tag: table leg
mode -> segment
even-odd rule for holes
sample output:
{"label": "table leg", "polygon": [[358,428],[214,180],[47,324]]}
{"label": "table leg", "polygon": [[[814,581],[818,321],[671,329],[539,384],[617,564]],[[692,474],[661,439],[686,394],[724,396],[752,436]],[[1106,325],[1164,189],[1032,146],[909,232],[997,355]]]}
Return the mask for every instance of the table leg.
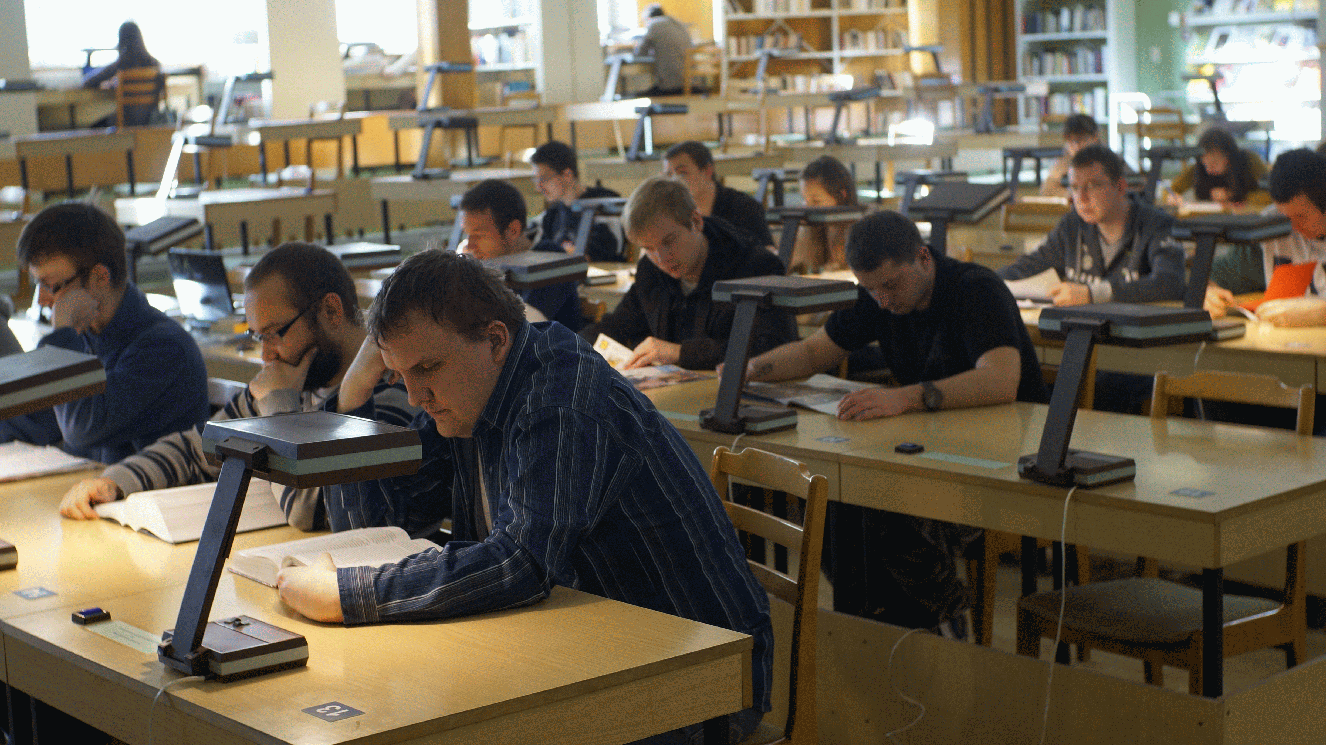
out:
{"label": "table leg", "polygon": [[711,718],[703,723],[703,737],[705,745],[726,745],[728,742],[728,732],[729,728],[728,715]]}
{"label": "table leg", "polygon": [[352,174],[357,178],[360,174],[359,156],[357,142],[357,136],[352,135],[350,139],[352,155]]}
{"label": "table leg", "polygon": [[382,198],[381,203],[381,215],[383,231],[383,243],[390,244],[390,224],[388,200]]}
{"label": "table leg", "polygon": [[393,165],[395,173],[400,173],[403,169],[403,167],[400,156],[400,130],[393,130]]}
{"label": "table leg", "polygon": [[75,195],[75,189],[73,171],[72,154],[65,154],[65,161],[67,181],[67,193],[69,198],[73,199]]}
{"label": "table leg", "polygon": [[324,213],[324,228],[326,239],[326,244],[330,246],[334,243],[334,238],[333,217],[332,213]]}
{"label": "table leg", "polygon": [[1037,542],[1034,537],[1022,536],[1021,541],[1021,595],[1025,597],[1037,593]]}
{"label": "table leg", "polygon": [[248,223],[242,220],[239,224],[240,237],[241,241],[242,253],[247,256],[249,252],[249,246]]}
{"label": "table leg", "polygon": [[261,141],[259,143],[259,151],[260,171],[262,175],[262,181],[264,187],[268,184],[268,167],[265,149],[265,142]]}
{"label": "table leg", "polygon": [[205,249],[209,251],[217,250],[214,237],[214,226],[210,223],[206,223],[204,226],[204,241]]}
{"label": "table leg", "polygon": [[133,153],[132,148],[126,151],[126,162],[130,196],[136,196],[136,183]]}
{"label": "table leg", "polygon": [[1223,693],[1223,569],[1203,569],[1203,610],[1202,689],[1204,697],[1219,698]]}

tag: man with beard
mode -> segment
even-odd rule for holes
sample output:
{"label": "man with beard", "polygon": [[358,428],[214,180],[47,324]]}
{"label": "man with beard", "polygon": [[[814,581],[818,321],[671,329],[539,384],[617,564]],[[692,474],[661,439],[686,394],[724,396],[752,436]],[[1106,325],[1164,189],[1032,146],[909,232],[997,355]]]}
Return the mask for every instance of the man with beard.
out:
{"label": "man with beard", "polygon": [[[220,420],[317,410],[336,395],[344,375],[366,335],[351,277],[337,258],[326,249],[311,244],[295,242],[280,245],[262,257],[245,279],[245,309],[251,335],[262,344],[263,367],[245,389],[211,418]],[[139,452],[107,468],[100,477],[82,481],[69,490],[61,502],[61,514],[72,519],[96,519],[93,505],[119,499],[132,492],[216,480],[220,470],[204,462],[200,426],[169,434]],[[305,531],[325,527],[325,510],[320,489],[284,487],[279,501],[290,525]],[[384,420],[406,427],[419,410],[409,406],[403,386],[389,384],[385,377],[374,387],[373,400]]]}

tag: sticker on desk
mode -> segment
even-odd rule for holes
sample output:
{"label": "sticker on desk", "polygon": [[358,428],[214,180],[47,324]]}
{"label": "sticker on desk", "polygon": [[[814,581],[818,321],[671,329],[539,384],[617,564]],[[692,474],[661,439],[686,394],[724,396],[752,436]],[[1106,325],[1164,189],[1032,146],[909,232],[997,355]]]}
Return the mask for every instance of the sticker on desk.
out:
{"label": "sticker on desk", "polygon": [[698,414],[686,414],[661,410],[657,411],[667,419],[694,423],[699,421],[699,417]]}
{"label": "sticker on desk", "polygon": [[1008,467],[1013,464],[997,461],[932,451],[921,453],[918,457],[987,469],[998,469]]}
{"label": "sticker on desk", "polygon": [[1180,488],[1170,492],[1171,495],[1176,496],[1194,498],[1204,498],[1216,495],[1214,491],[1203,490],[1194,488]]}
{"label": "sticker on desk", "polygon": [[818,442],[829,444],[838,444],[848,442],[850,438],[835,436],[823,436],[815,439]]}
{"label": "sticker on desk", "polygon": [[122,621],[112,620],[89,625],[84,628],[88,630],[110,640],[124,645],[147,655],[156,657],[161,635],[154,635],[149,632],[130,625]]}
{"label": "sticker on desk", "polygon": [[354,717],[363,714],[364,712],[337,702],[330,702],[325,704],[302,709],[303,712],[329,722],[333,722]]}
{"label": "sticker on desk", "polygon": [[1305,350],[1310,348],[1310,345],[1306,342],[1288,342],[1284,345],[1286,349],[1297,350]]}
{"label": "sticker on desk", "polygon": [[43,587],[31,587],[14,591],[13,594],[17,595],[22,598],[28,600],[36,600],[47,597],[55,596],[57,593]]}

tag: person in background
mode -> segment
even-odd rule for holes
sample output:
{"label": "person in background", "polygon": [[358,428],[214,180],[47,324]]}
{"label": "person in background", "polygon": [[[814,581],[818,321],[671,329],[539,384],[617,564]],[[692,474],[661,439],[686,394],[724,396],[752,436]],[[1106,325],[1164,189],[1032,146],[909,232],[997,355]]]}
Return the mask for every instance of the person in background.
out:
{"label": "person in background", "polygon": [[1212,126],[1203,133],[1196,144],[1203,151],[1196,162],[1188,164],[1172,182],[1166,199],[1169,204],[1178,207],[1184,203],[1184,194],[1191,190],[1197,201],[1216,202],[1229,209],[1267,207],[1272,199],[1260,183],[1267,175],[1267,168],[1260,156],[1249,150],[1239,148],[1232,135],[1218,126]]}
{"label": "person in background", "polygon": [[[670,179],[655,176],[641,184],[630,196],[623,217],[627,235],[645,253],[637,265],[635,281],[612,313],[581,331],[581,336],[592,344],[601,332],[635,351],[627,367],[672,364],[689,369],[714,369],[724,357],[735,314],[734,304],[713,301],[712,285],[719,280],[785,274],[779,257],[755,244],[725,221],[701,215],[685,185]],[[794,319],[782,309],[764,308],[756,314],[750,345],[753,354],[798,338]]]}
{"label": "person in background", "polygon": [[6,296],[0,296],[0,357],[23,352],[21,345],[7,324],[14,311],[11,299]]}
{"label": "person in background", "polygon": [[1101,144],[1098,124],[1092,116],[1080,112],[1067,117],[1064,123],[1063,136],[1063,155],[1054,162],[1040,188],[1040,195],[1047,196],[1070,197],[1067,185],[1068,172],[1073,156],[1081,149],[1089,145]]}
{"label": "person in background", "polygon": [[660,4],[652,3],[646,7],[642,14],[642,20],[645,25],[645,34],[634,50],[636,56],[653,56],[654,82],[652,87],[640,95],[647,96],[677,95],[683,93],[686,58],[691,44],[689,32],[682,23],[665,14]]}
{"label": "person in background", "polygon": [[663,175],[681,181],[690,192],[701,215],[721,219],[745,233],[759,245],[775,250],[776,245],[769,230],[765,208],[751,196],[718,183],[714,169],[714,158],[709,148],[702,143],[693,140],[679,143],[667,149],[663,161]]}
{"label": "person in background", "polygon": [[[138,68],[160,68],[160,63],[146,49],[141,30],[134,21],[126,21],[119,26],[117,46],[118,56],[115,61],[86,75],[82,85],[87,88],[96,88],[113,79],[119,71]],[[125,126],[147,125],[156,106],[137,105],[125,107]],[[107,126],[115,124],[115,118],[111,116]]]}
{"label": "person in background", "polygon": [[89,203],[67,202],[46,207],[25,226],[17,242],[17,263],[28,270],[39,291],[38,303],[51,308],[53,330],[38,343],[96,355],[106,370],[106,391],[0,422],[0,442],[18,440],[41,445],[59,443],[67,452],[106,463],[116,462],[150,445],[162,436],[199,425],[208,418],[207,373],[197,343],[181,325],[150,305],[142,291],[128,281],[124,233],[112,217]]}
{"label": "person in background", "polygon": [[1293,229],[1290,235],[1262,243],[1260,252],[1231,251],[1215,260],[1205,299],[1205,308],[1215,317],[1223,317],[1236,302],[1233,294],[1264,291],[1277,265],[1312,263],[1317,264],[1308,296],[1265,301],[1256,310],[1259,319],[1277,326],[1326,326],[1326,278],[1321,263],[1326,260],[1326,155],[1303,148],[1282,153],[1272,167],[1269,180],[1269,192],[1276,211],[1290,219]]}
{"label": "person in background", "polygon": [[[576,200],[619,197],[618,193],[600,186],[585,186],[579,179],[576,151],[567,144],[557,141],[550,141],[538,147],[529,158],[534,172],[534,186],[545,198],[545,213],[535,218],[535,231],[531,239],[534,245],[533,250],[559,250],[574,253],[574,240],[579,224],[579,215],[571,210],[570,204]],[[622,252],[622,243],[609,225],[599,221],[592,227],[585,250],[586,259],[595,262],[621,262],[626,260]]]}
{"label": "person in background", "polygon": [[[318,410],[335,395],[366,334],[351,277],[338,258],[322,246],[292,241],[267,252],[245,277],[245,310],[251,334],[261,343],[263,367],[245,388],[211,417],[212,421]],[[206,462],[200,428],[193,427],[170,434],[102,471],[101,477],[83,480],[67,491],[59,511],[70,519],[97,519],[94,505],[119,499],[134,492],[215,481],[221,469]],[[289,524],[303,531],[326,528],[323,489],[284,486],[277,497]],[[373,390],[374,403],[383,421],[406,427],[419,410],[409,405],[402,385],[392,385],[384,377]]]}
{"label": "person in background", "polygon": [[1100,144],[1083,147],[1073,156],[1069,173],[1073,210],[1063,217],[1040,247],[997,272],[1005,280],[1024,279],[1053,268],[1061,281],[1049,291],[1056,306],[1109,302],[1139,303],[1181,299],[1184,289],[1184,255],[1181,247],[1171,236],[1172,216],[1128,194],[1122,157]]}
{"label": "person in background", "polygon": [[[836,223],[799,226],[789,270],[793,273],[842,270],[847,267],[845,254],[846,240],[851,223]],[[827,154],[812,161],[800,173],[800,189],[806,205],[812,207],[828,207],[859,204],[855,181],[847,166]]]}
{"label": "person in background", "polygon": [[[494,179],[488,179],[477,184],[464,194],[460,206],[460,215],[467,238],[462,250],[481,260],[487,260],[529,251],[533,247],[524,233],[527,216],[525,202],[519,191],[510,183]],[[521,298],[526,304],[540,312],[545,319],[558,322],[574,331],[579,330],[584,323],[580,308],[577,282],[569,281],[523,291]]]}

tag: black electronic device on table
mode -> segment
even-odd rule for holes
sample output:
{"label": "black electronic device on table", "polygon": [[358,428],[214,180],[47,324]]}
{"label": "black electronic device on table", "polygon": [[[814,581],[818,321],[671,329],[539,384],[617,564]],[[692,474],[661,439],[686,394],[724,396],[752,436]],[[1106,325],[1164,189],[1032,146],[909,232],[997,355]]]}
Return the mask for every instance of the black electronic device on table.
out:
{"label": "black electronic device on table", "polygon": [[913,220],[929,222],[931,226],[930,248],[936,255],[947,255],[947,227],[950,222],[978,223],[1011,198],[1011,190],[1008,183],[975,183],[963,181],[940,181],[930,186],[930,191],[925,197],[913,201],[908,214]]}
{"label": "black electronic device on table", "polygon": [[207,329],[214,322],[232,315],[236,312],[222,254],[214,251],[173,248],[168,253],[173,288],[182,314],[192,329]]}

